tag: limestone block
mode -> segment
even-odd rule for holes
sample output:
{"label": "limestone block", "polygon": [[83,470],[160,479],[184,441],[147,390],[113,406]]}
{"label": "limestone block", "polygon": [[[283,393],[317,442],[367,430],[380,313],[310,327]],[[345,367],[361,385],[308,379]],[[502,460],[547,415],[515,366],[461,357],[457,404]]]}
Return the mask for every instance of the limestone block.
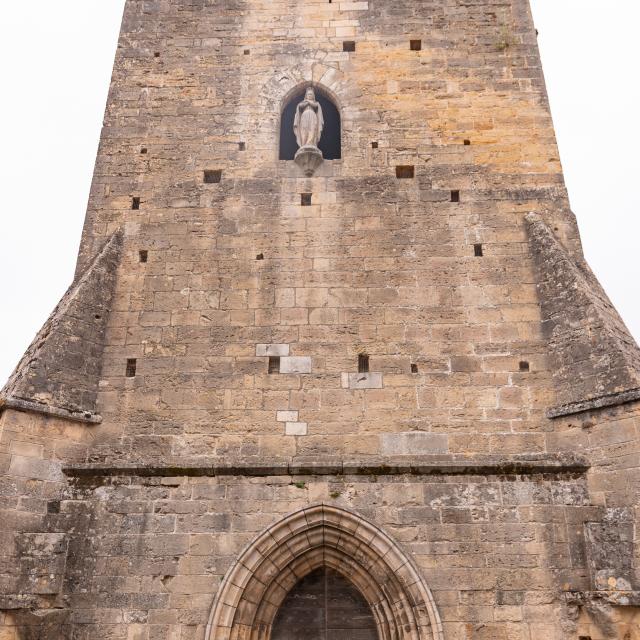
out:
{"label": "limestone block", "polygon": [[22,589],[27,592],[43,595],[57,594],[60,590],[66,561],[67,545],[67,535],[63,533],[27,533],[16,536],[16,543],[20,560],[20,572],[22,576]]}
{"label": "limestone block", "polygon": [[277,356],[288,356],[289,352],[289,344],[257,344],[256,347],[256,356],[260,357]]}
{"label": "limestone block", "polygon": [[307,374],[311,373],[312,367],[311,357],[301,356],[291,357],[282,357],[280,363],[280,373],[285,374]]}
{"label": "limestone block", "polygon": [[369,373],[342,373],[341,379],[342,383],[342,388],[349,389],[383,389],[383,374],[378,372],[371,372]]}
{"label": "limestone block", "polygon": [[308,432],[308,426],[306,422],[287,422],[285,426],[285,434],[288,436],[306,436]]}
{"label": "limestone block", "polygon": [[282,410],[277,412],[277,421],[282,422],[298,422],[299,412],[297,411]]}
{"label": "limestone block", "polygon": [[275,292],[275,297],[276,301],[275,306],[281,308],[289,308],[295,306],[295,289],[291,288],[278,288]]}
{"label": "limestone block", "polygon": [[9,475],[11,475],[33,479],[48,481],[62,481],[64,477],[59,464],[45,460],[34,458],[15,455],[12,458],[9,470]]}
{"label": "limestone block", "polygon": [[405,433],[387,434],[381,435],[381,449],[383,454],[388,455],[408,455],[439,454],[448,453],[448,439],[445,434],[441,434],[418,432],[403,432]]}

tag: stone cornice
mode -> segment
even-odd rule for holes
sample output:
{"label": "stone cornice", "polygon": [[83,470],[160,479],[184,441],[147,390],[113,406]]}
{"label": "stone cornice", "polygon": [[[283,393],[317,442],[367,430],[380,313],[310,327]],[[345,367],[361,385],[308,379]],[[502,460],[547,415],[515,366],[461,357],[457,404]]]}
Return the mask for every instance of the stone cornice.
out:
{"label": "stone cornice", "polygon": [[295,459],[269,461],[245,459],[230,461],[199,459],[186,459],[143,464],[122,462],[78,463],[66,466],[63,470],[66,475],[72,477],[99,477],[122,476],[163,477],[252,476],[256,477],[275,476],[381,476],[404,475],[427,476],[467,476],[561,474],[585,474],[589,468],[588,462],[582,457],[570,455],[551,455],[542,454],[526,456],[457,456],[451,455],[398,457],[382,459],[348,460],[332,459],[311,461]]}
{"label": "stone cornice", "polygon": [[30,412],[88,424],[98,424],[102,422],[102,418],[99,414],[88,411],[75,411],[67,409],[10,396],[8,397],[0,397],[0,413],[7,409],[11,409],[23,412]]}
{"label": "stone cornice", "polygon": [[598,409],[616,406],[640,400],[640,388],[630,390],[601,396],[577,402],[562,405],[552,408],[547,411],[547,417],[552,418],[558,418]]}

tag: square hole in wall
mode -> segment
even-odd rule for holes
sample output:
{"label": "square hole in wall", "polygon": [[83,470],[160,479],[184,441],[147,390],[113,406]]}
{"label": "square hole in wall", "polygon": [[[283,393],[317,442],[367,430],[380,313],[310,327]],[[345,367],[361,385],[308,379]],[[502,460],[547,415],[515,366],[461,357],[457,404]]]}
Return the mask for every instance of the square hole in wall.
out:
{"label": "square hole in wall", "polygon": [[346,52],[355,52],[356,48],[356,44],[355,41],[344,41],[343,44],[343,51]]}
{"label": "square hole in wall", "polygon": [[521,372],[529,372],[530,370],[530,363],[527,361],[520,361],[519,366],[520,373]]}
{"label": "square hole in wall", "polygon": [[142,149],[141,147],[140,153],[142,154],[146,154],[148,153],[148,149],[144,147]]}
{"label": "square hole in wall", "polygon": [[260,253],[256,255],[256,259],[257,261],[261,261],[264,260],[264,254],[262,253]]}
{"label": "square hole in wall", "polygon": [[474,256],[477,257],[482,257],[483,255],[483,245],[479,243],[473,245],[474,247]]}
{"label": "square hole in wall", "polygon": [[209,184],[220,183],[222,175],[222,170],[217,169],[215,170],[204,170],[204,183]]}
{"label": "square hole in wall", "polygon": [[450,201],[453,203],[459,203],[460,201],[460,191],[458,190],[452,190],[451,193],[450,197]]}
{"label": "square hole in wall", "polygon": [[422,48],[422,41],[418,39],[414,39],[416,40],[410,40],[410,50],[415,51],[420,51]]}
{"label": "square hole in wall", "polygon": [[245,55],[250,55],[250,51],[249,49],[245,49],[243,53]]}
{"label": "square hole in wall", "polygon": [[280,356],[270,356],[268,363],[268,374],[276,374],[280,373]]}
{"label": "square hole in wall", "polygon": [[238,145],[239,150],[241,151],[245,151],[246,149],[246,143],[244,142],[239,142]]}
{"label": "square hole in wall", "polygon": [[302,193],[301,196],[301,206],[311,206],[312,202],[312,194],[310,193]]}
{"label": "square hole in wall", "polygon": [[371,145],[373,149],[377,149],[379,147],[379,143],[376,141],[375,141],[371,143]]}
{"label": "square hole in wall", "polygon": [[370,362],[369,355],[365,354],[359,354],[358,359],[358,373],[369,373],[370,367]]}
{"label": "square hole in wall", "polygon": [[147,263],[148,261],[148,251],[146,250],[140,250],[139,253],[139,259],[140,263]]}
{"label": "square hole in wall", "polygon": [[137,359],[127,359],[126,364],[126,377],[131,378],[136,377],[137,365]]}
{"label": "square hole in wall", "polygon": [[57,500],[53,500],[55,501],[48,501],[47,504],[47,513],[54,514],[60,513],[61,503],[61,501]]}
{"label": "square hole in wall", "polygon": [[140,209],[141,201],[140,197],[134,197],[132,198],[131,209],[134,210],[138,210]]}
{"label": "square hole in wall", "polygon": [[396,166],[396,177],[399,179],[410,179],[414,178],[415,174],[415,170],[414,166],[410,165],[403,165],[399,166]]}
{"label": "square hole in wall", "polygon": [[154,56],[155,58],[159,58],[161,54],[159,53],[161,52],[154,52]]}
{"label": "square hole in wall", "polygon": [[464,146],[469,146],[471,145],[471,141],[469,139],[465,139],[463,142]]}
{"label": "square hole in wall", "polygon": [[418,366],[416,363],[412,363],[411,366],[411,372],[412,374],[416,374],[420,371],[418,371]]}

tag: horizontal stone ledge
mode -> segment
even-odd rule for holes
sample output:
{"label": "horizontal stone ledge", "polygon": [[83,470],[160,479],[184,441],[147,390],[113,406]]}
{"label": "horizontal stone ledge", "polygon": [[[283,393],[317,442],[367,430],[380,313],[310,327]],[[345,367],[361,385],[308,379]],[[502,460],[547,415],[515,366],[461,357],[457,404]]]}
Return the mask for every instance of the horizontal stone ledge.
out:
{"label": "horizontal stone ledge", "polygon": [[592,605],[597,602],[604,603],[615,606],[621,606],[640,607],[640,591],[578,591],[574,592],[565,592],[565,600],[569,603],[577,606]]}
{"label": "horizontal stone ledge", "polygon": [[92,424],[100,424],[102,421],[102,416],[91,411],[75,410],[53,406],[30,400],[10,396],[5,398],[0,398],[0,413],[6,409],[12,409],[18,411],[36,413],[83,423]]}
{"label": "horizontal stone ledge", "polygon": [[604,408],[616,406],[639,400],[640,400],[640,388],[629,390],[572,403],[569,403],[552,408],[547,411],[547,417],[553,419]]}
{"label": "horizontal stone ledge", "polygon": [[128,463],[77,463],[63,467],[63,472],[70,477],[139,476],[145,477],[270,476],[332,476],[361,475],[391,476],[395,475],[440,476],[454,475],[463,476],[562,474],[584,474],[591,468],[584,458],[568,454],[552,455],[541,454],[528,456],[406,456],[390,458],[375,458],[364,460],[341,460],[337,459],[319,460],[308,460],[300,459],[265,462],[257,460],[240,460],[232,462],[210,461],[198,459],[146,464]]}
{"label": "horizontal stone ledge", "polygon": [[31,610],[37,607],[39,603],[39,599],[35,596],[31,595],[17,594],[7,594],[3,595],[0,595],[0,611],[24,610],[25,609]]}

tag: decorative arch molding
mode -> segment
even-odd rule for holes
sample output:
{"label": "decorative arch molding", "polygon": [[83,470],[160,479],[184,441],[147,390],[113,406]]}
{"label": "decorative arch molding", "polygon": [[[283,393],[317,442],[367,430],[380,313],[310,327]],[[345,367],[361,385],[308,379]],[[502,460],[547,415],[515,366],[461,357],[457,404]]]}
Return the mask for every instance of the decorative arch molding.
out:
{"label": "decorative arch molding", "polygon": [[205,636],[207,640],[269,640],[273,623],[280,607],[290,590],[304,577],[317,568],[324,566],[337,570],[358,589],[370,606],[376,621],[380,640],[443,640],[442,625],[431,593],[413,563],[391,538],[379,528],[353,512],[322,503],[296,511],[270,527],[248,546],[224,578],[213,606]]}
{"label": "decorative arch molding", "polygon": [[263,85],[260,94],[260,101],[265,112],[280,112],[285,104],[301,86],[319,86],[323,88],[342,112],[344,105],[340,97],[348,92],[348,85],[344,73],[337,68],[326,65],[313,60],[309,60],[283,70],[271,77],[269,81]]}

